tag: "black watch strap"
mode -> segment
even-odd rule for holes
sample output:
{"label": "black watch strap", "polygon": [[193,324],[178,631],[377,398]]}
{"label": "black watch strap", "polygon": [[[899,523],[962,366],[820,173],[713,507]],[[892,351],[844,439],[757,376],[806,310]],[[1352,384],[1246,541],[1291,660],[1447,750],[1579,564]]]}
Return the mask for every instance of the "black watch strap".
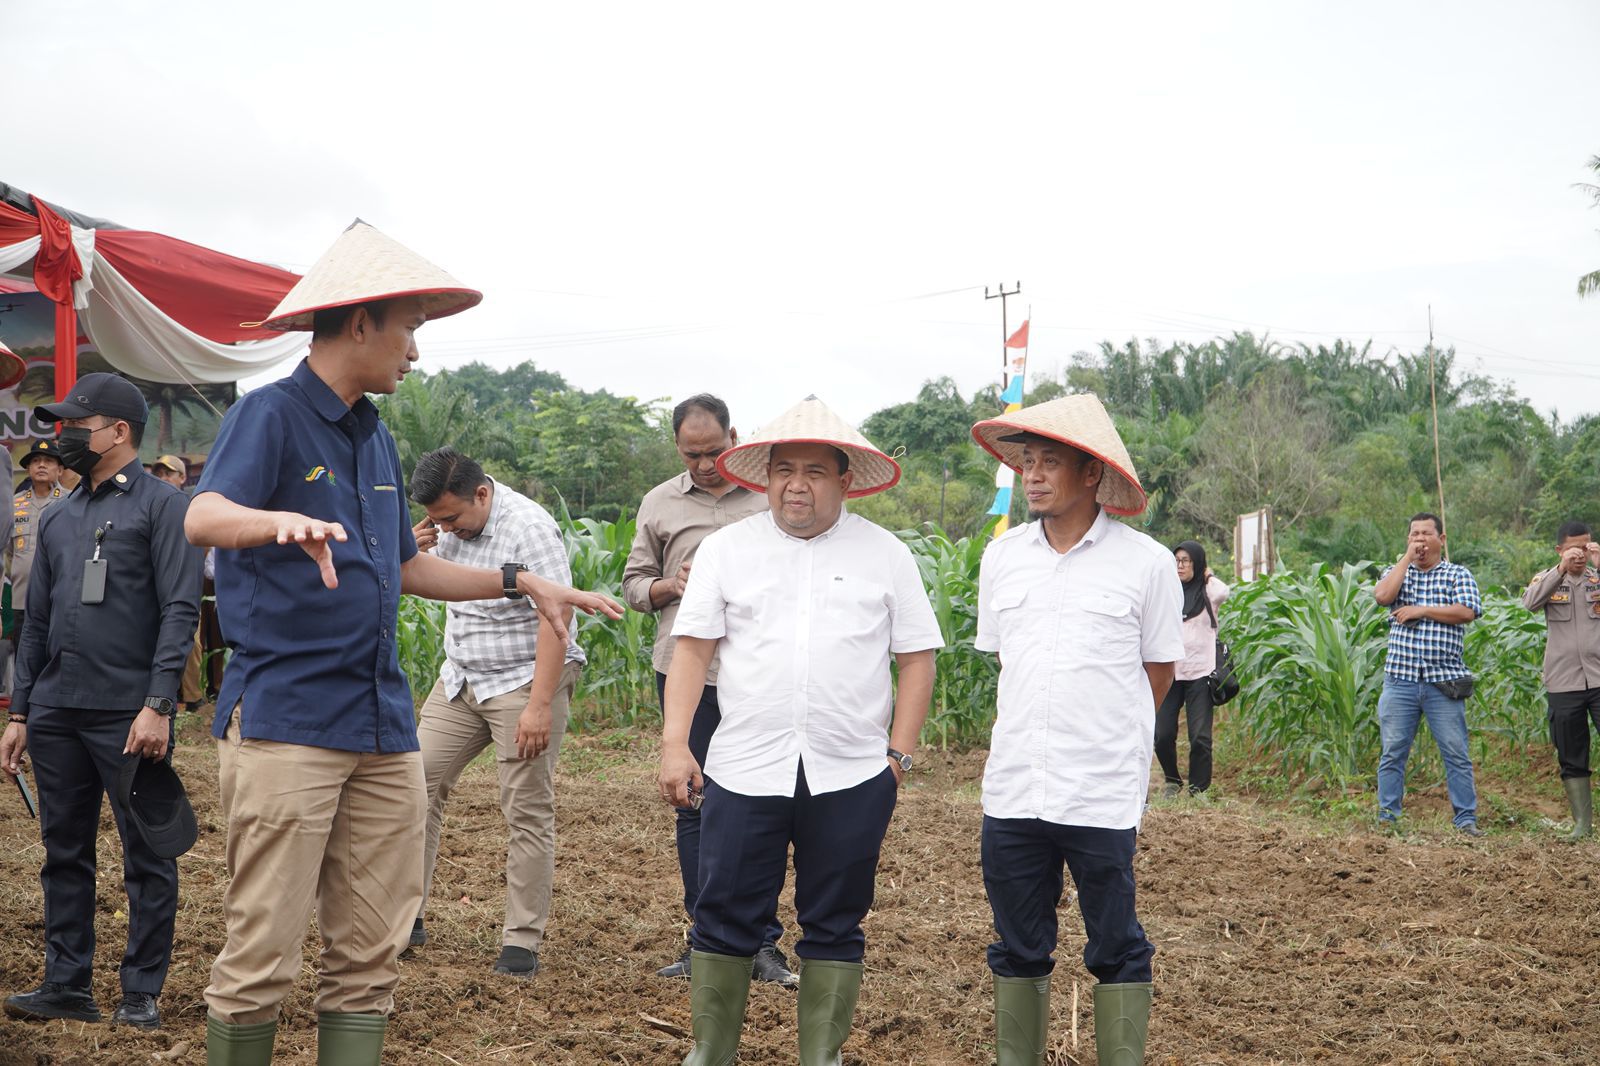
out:
{"label": "black watch strap", "polygon": [[174,701],[166,698],[152,696],[145,699],[143,706],[169,718],[173,716],[175,709]]}
{"label": "black watch strap", "polygon": [[887,752],[887,757],[893,760],[900,766],[902,771],[908,772],[912,769],[913,761],[910,755],[888,747]]}
{"label": "black watch strap", "polygon": [[506,599],[519,599],[524,598],[523,594],[517,587],[517,574],[529,570],[529,566],[515,562],[502,564],[502,574],[503,594]]}

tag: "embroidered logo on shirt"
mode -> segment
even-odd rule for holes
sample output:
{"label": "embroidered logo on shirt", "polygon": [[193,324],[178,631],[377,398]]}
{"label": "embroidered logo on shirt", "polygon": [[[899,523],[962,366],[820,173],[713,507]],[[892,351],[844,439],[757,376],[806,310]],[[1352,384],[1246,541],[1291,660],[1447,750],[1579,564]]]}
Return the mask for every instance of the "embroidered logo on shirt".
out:
{"label": "embroidered logo on shirt", "polygon": [[317,480],[325,474],[330,485],[336,485],[335,474],[323,465],[316,465],[304,477],[305,482],[313,482]]}

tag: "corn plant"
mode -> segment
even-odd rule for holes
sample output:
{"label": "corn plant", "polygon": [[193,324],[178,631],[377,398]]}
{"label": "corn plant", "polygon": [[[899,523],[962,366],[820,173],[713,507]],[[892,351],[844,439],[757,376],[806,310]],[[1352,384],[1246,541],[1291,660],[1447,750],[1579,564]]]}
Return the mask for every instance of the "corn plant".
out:
{"label": "corn plant", "polygon": [[979,571],[983,552],[988,543],[993,520],[976,536],[952,542],[942,529],[928,522],[922,531],[903,531],[898,535],[911,549],[945,643],[936,655],[936,677],[932,705],[924,731],[925,738],[941,745],[985,743],[995,716],[998,667],[994,654],[977,651],[973,643],[976,635]]}
{"label": "corn plant", "polygon": [[[576,729],[600,725],[631,726],[640,716],[656,714],[655,676],[652,657],[656,626],[656,614],[628,610],[617,621],[599,615],[578,618],[578,640],[588,659],[573,700],[572,727]],[[591,518],[572,518],[563,501],[559,509],[574,587],[605,593],[621,601],[623,575],[636,530],[636,522],[628,517],[612,523]]]}
{"label": "corn plant", "polygon": [[400,598],[396,633],[400,664],[409,684],[415,706],[419,708],[437,679],[444,651],[445,604],[408,595]]}
{"label": "corn plant", "polygon": [[1241,585],[1225,603],[1220,619],[1224,638],[1229,641],[1242,685],[1234,716],[1257,749],[1275,756],[1288,768],[1324,777],[1331,783],[1341,783],[1366,772],[1374,765],[1379,742],[1375,705],[1382,685],[1388,623],[1387,612],[1373,600],[1369,564],[1348,564],[1336,571],[1321,564],[1304,573],[1282,573]]}

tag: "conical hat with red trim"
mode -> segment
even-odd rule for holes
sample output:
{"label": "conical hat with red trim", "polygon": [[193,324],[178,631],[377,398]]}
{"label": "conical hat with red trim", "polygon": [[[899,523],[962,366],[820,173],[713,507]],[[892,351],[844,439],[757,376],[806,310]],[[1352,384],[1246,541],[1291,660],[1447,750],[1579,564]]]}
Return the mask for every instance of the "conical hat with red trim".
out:
{"label": "conical hat with red trim", "polygon": [[845,451],[849,458],[849,469],[854,475],[848,496],[853,498],[870,495],[891,488],[899,479],[902,472],[896,463],[814,396],[810,396],[763,427],[748,440],[722,453],[717,460],[718,470],[729,480],[760,493],[767,490],[769,460],[772,446],[786,443],[823,443]]}
{"label": "conical hat with red trim", "polygon": [[455,278],[358,218],[304,275],[263,322],[243,324],[278,331],[312,330],[315,311],[412,296],[421,298],[427,319],[441,318],[467,309],[481,302],[482,293],[466,287]]}
{"label": "conical hat with red trim", "polygon": [[1148,503],[1129,454],[1111,418],[1098,397],[1089,393],[1062,397],[976,423],[971,434],[984,449],[1020,473],[1025,435],[1031,434],[1068,444],[1102,461],[1106,469],[1097,492],[1097,500],[1107,512],[1122,515],[1140,514]]}

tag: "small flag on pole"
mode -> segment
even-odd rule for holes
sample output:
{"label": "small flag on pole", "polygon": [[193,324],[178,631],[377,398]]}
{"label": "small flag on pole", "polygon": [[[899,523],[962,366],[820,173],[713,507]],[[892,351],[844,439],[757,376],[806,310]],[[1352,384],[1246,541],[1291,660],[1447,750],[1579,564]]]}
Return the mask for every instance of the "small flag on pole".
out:
{"label": "small flag on pole", "polygon": [[[1007,349],[1006,382],[1001,395],[1005,414],[1019,410],[1023,402],[1030,322],[1026,320],[1004,343]],[[1003,463],[998,466],[996,477],[996,495],[988,514],[1000,516],[992,535],[999,538],[1009,527],[1009,516],[1016,473]]]}

